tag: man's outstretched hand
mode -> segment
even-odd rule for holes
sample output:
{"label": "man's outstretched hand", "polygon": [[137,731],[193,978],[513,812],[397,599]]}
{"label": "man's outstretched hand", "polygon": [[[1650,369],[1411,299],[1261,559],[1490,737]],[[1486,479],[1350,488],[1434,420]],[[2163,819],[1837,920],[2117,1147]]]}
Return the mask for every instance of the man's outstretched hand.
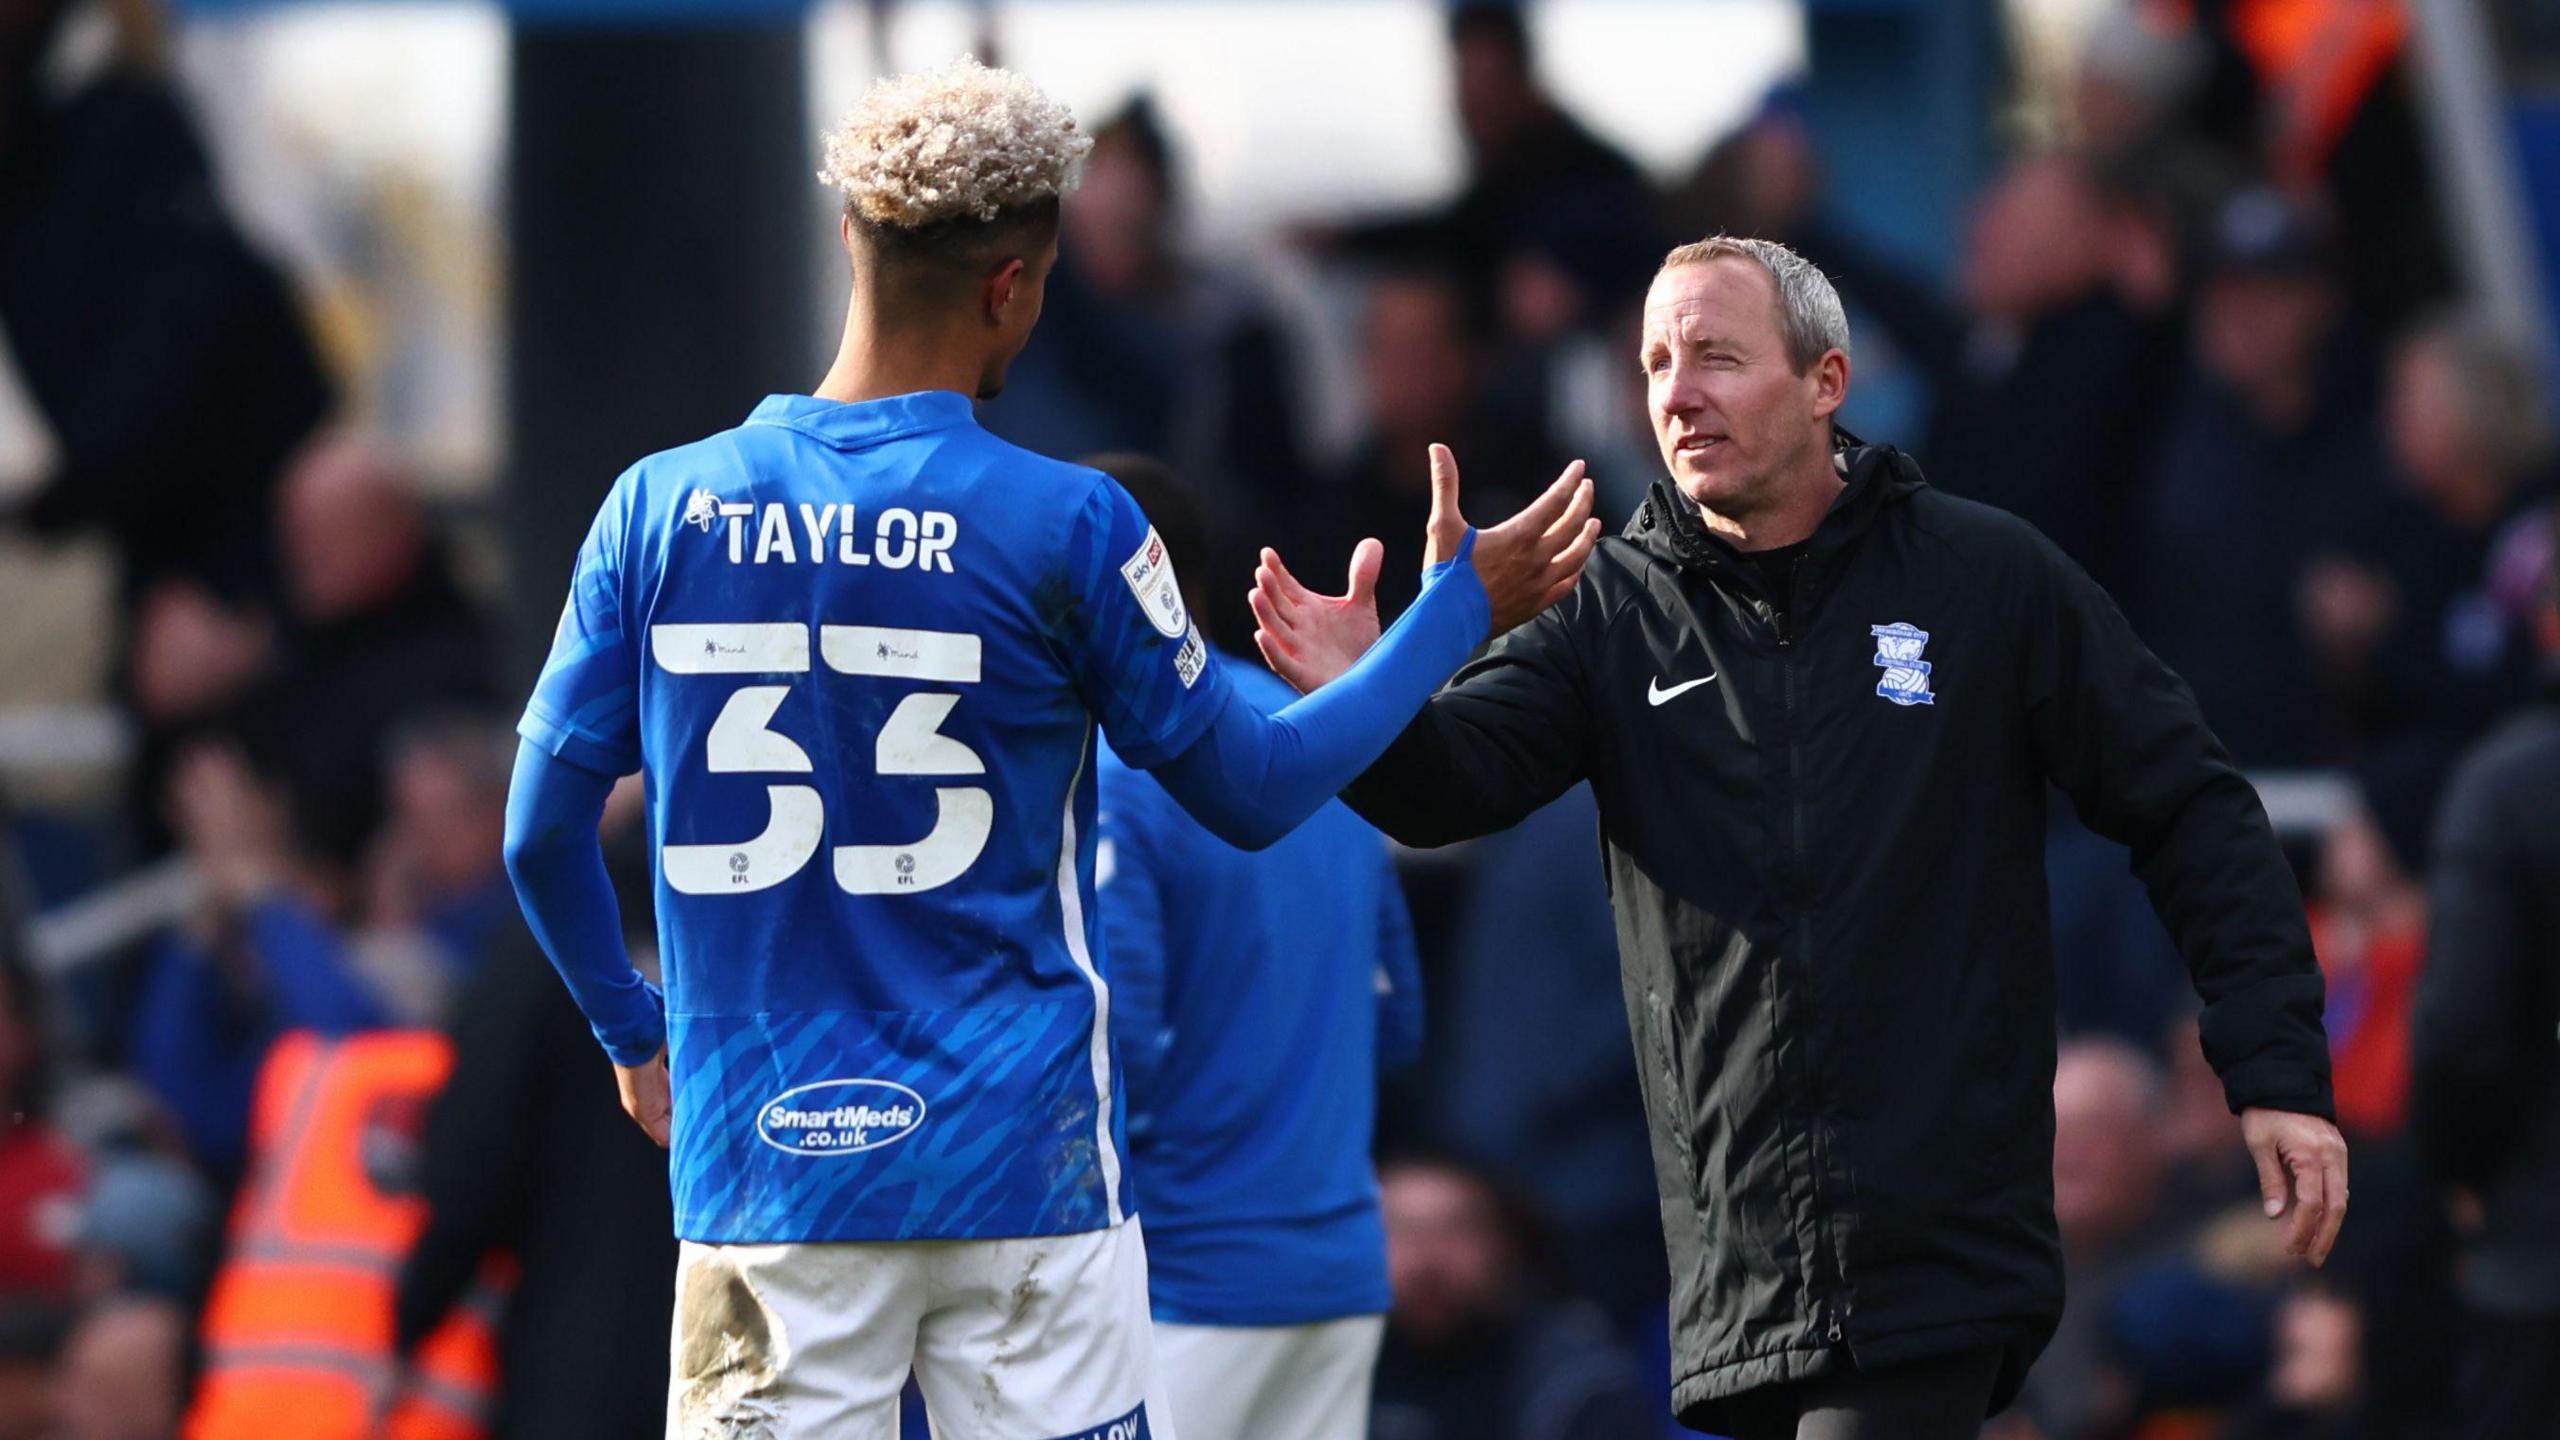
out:
{"label": "man's outstretched hand", "polygon": [[[1538,498],[1502,524],[1478,531],[1471,560],[1491,604],[1491,630],[1498,635],[1526,621],[1571,591],[1599,537],[1600,523],[1592,517],[1593,488],[1577,459]],[[1258,622],[1256,642],[1271,667],[1303,693],[1335,679],[1375,642],[1381,630],[1373,591],[1384,553],[1379,542],[1367,538],[1354,550],[1344,595],[1325,595],[1312,591],[1290,573],[1275,551],[1264,549],[1249,602]],[[1425,536],[1425,566],[1437,564],[1456,554],[1469,528],[1459,507],[1459,475],[1454,455],[1445,444],[1430,447],[1432,505]]]}
{"label": "man's outstretched hand", "polygon": [[1302,693],[1311,692],[1345,672],[1382,633],[1373,590],[1384,559],[1382,542],[1370,537],[1359,542],[1350,561],[1347,589],[1341,596],[1314,593],[1290,573],[1276,551],[1263,548],[1248,601],[1257,621],[1256,643],[1269,666]]}
{"label": "man's outstretched hand", "polygon": [[2241,1113],[2244,1140],[2256,1165],[2265,1212],[2270,1219],[2290,1215],[2286,1252],[2306,1258],[2314,1267],[2324,1264],[2343,1224],[2348,1202],[2348,1167],[2345,1141],[2335,1124],[2316,1116],[2252,1106]]}

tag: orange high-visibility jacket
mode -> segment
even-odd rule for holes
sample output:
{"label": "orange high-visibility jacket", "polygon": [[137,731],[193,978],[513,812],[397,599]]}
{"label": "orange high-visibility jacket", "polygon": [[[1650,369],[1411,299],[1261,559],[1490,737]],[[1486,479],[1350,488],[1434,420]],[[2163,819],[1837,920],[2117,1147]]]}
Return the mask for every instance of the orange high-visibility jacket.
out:
{"label": "orange high-visibility jacket", "polygon": [[232,1214],[227,1250],[201,1324],[205,1358],[202,1380],[184,1427],[185,1440],[481,1440],[497,1382],[493,1295],[484,1290],[462,1305],[419,1347],[394,1397],[394,1290],[399,1267],[427,1222],[425,1202],[404,1189],[426,1110],[451,1069],[451,1046],[436,1032],[383,1031],[337,1039],[296,1031],[277,1041],[262,1069],[251,1123],[251,1167]]}

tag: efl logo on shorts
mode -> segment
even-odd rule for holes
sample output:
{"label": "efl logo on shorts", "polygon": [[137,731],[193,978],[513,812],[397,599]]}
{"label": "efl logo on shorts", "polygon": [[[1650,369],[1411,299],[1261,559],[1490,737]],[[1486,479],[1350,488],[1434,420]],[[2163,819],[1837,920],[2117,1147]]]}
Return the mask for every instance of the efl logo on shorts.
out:
{"label": "efl logo on shorts", "polygon": [[893,1082],[862,1078],[819,1081],[787,1090],[760,1108],[755,1123],[760,1140],[773,1147],[795,1155],[828,1156],[860,1153],[890,1145],[914,1133],[925,1117],[926,1104],[916,1091]]}

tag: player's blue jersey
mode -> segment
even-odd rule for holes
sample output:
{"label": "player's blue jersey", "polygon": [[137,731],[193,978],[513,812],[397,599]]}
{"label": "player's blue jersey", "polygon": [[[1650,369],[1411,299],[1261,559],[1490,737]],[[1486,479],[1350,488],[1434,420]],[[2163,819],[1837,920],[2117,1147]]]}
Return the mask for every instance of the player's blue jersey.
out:
{"label": "player's blue jersey", "polygon": [[[1133,1164],[1145,1200],[1151,1300],[1157,1319],[1178,1324],[1291,1326],[1384,1311],[1389,1303],[1384,1230],[1370,1152],[1380,1065],[1413,1058],[1421,1037],[1420,979],[1405,904],[1382,837],[1336,800],[1271,848],[1250,854],[1221,842],[1178,806],[1162,785],[1106,750],[1102,758],[1103,914],[1119,1002],[1112,1012],[1131,1091]],[[1255,665],[1230,666],[1240,700],[1275,710],[1293,697],[1288,685]]]}
{"label": "player's blue jersey", "polygon": [[1123,1103],[1115,1072],[1093,884],[1096,720],[1120,752],[1145,765],[1176,755],[1210,726],[1231,690],[1185,613],[1164,548],[1128,494],[1104,475],[1018,450],[977,427],[965,396],[937,391],[856,404],[774,396],[738,428],[644,460],[618,479],[582,549],[560,630],[519,732],[561,758],[602,773],[646,774],[674,1091],[673,1188],[680,1236],[726,1243],[1030,1236],[1099,1229],[1125,1218]]}

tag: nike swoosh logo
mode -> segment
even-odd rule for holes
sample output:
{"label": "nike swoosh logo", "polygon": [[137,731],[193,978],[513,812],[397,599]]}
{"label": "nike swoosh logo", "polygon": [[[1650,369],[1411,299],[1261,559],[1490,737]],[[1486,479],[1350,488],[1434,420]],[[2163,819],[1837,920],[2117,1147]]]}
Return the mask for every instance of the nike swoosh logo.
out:
{"label": "nike swoosh logo", "polygon": [[1667,689],[1661,688],[1658,677],[1649,683],[1647,693],[1648,704],[1657,707],[1690,690],[1713,681],[1717,676],[1711,671],[1707,676],[1678,684]]}

